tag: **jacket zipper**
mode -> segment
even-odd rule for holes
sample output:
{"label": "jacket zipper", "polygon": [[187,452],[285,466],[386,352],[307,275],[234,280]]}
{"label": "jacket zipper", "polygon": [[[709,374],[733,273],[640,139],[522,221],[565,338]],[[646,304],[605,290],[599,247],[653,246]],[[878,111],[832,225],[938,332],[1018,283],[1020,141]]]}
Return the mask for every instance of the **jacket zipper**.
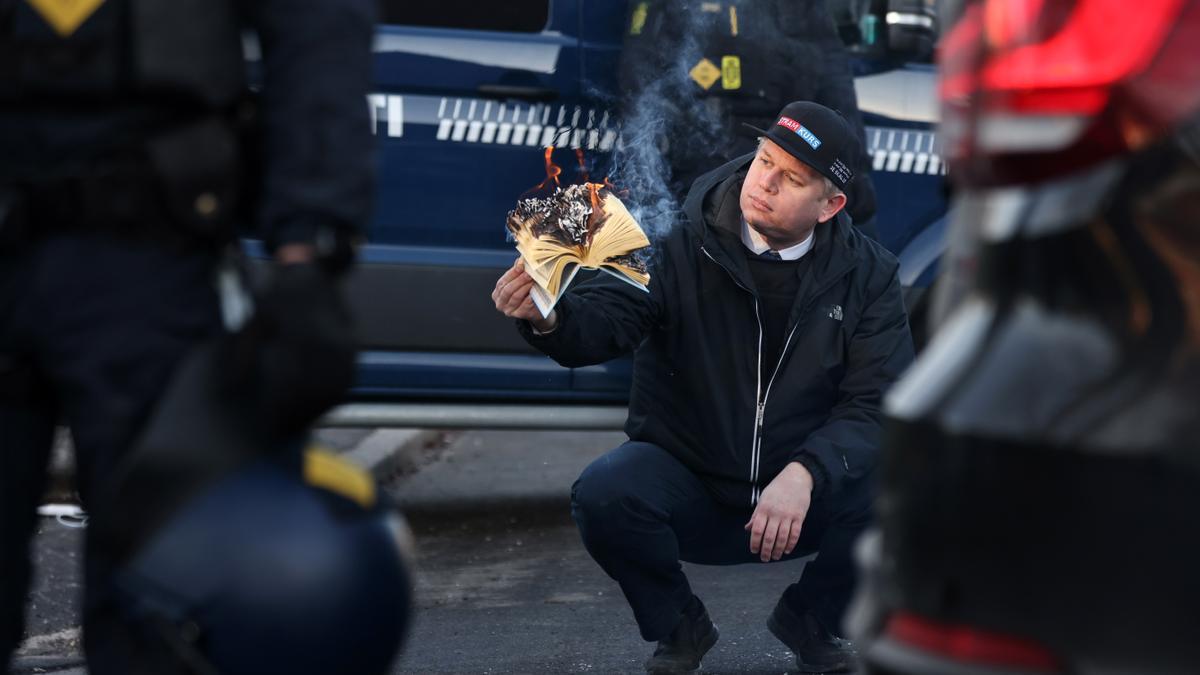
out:
{"label": "jacket zipper", "polygon": [[[701,251],[728,274],[735,284],[750,294],[754,300],[759,333],[756,376],[756,413],[752,445],[750,474],[752,486],[751,505],[756,505],[761,492],[758,486],[758,477],[760,466],[762,435],[767,399],[782,362],[787,353],[790,343],[801,323],[799,319],[789,333],[781,350],[779,358],[768,381],[765,392],[763,391],[761,378],[762,368],[762,350],[763,330],[757,295],[738,281],[731,271],[712,256],[702,245]],[[810,298],[818,297],[837,282],[843,275],[839,274],[811,294]],[[810,300],[801,312],[801,317],[805,316]]]}
{"label": "jacket zipper", "polygon": [[713,262],[725,271],[736,285],[751,295],[754,302],[756,321],[758,325],[758,339],[756,369],[756,411],[751,448],[750,478],[752,489],[750,497],[750,505],[754,506],[757,502],[759,494],[757,483],[758,478],[759,460],[758,454],[761,446],[761,433],[765,411],[765,398],[762,394],[762,352],[763,330],[757,295],[739,281],[728,268],[713,257],[703,245],[700,250]]}
{"label": "jacket zipper", "polygon": [[[758,450],[756,454],[756,461],[761,461],[761,451],[763,422],[765,414],[765,407],[770,391],[791,341],[799,325],[799,321],[790,331],[780,352],[780,356],[770,377],[758,408],[758,421],[756,427],[756,441],[758,445]],[[759,468],[757,465],[754,470],[755,480],[754,504],[761,493],[757,486],[757,476]]]}

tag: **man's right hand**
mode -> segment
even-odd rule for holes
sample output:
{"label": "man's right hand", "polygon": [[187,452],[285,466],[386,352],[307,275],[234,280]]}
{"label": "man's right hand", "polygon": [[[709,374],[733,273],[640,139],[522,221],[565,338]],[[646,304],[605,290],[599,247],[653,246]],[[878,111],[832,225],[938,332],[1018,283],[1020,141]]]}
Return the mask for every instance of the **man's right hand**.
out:
{"label": "man's right hand", "polygon": [[538,332],[544,333],[552,331],[557,325],[557,314],[553,309],[548,317],[543,318],[540,311],[534,303],[530,295],[534,280],[524,269],[523,259],[519,259],[499,278],[491,296],[497,309],[506,316],[529,321]]}

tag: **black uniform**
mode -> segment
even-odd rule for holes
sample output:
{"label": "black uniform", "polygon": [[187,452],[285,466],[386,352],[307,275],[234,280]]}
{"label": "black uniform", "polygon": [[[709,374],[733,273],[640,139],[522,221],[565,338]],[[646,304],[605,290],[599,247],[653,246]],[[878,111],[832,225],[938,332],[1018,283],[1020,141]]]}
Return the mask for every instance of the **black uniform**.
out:
{"label": "black uniform", "polygon": [[[748,532],[742,531],[763,489],[791,460],[801,462],[815,478],[813,507],[796,554],[822,553],[791,596],[835,627],[847,603],[853,566],[849,558],[852,539],[868,523],[871,482],[879,455],[882,394],[914,357],[893,256],[839,217],[817,226],[810,260],[796,268],[799,287],[780,322],[762,315],[780,305],[760,289],[741,241],[738,199],[749,155],[698,179],[685,205],[687,220],[658,243],[649,294],[605,280],[573,290],[559,302],[560,325],[550,334],[534,335],[527,323],[518,322],[528,341],[563,365],[583,367],[635,351],[635,366],[626,431],[631,442],[592,464],[576,484],[574,512],[590,552],[623,587],[647,640],[661,639],[673,628],[691,594],[678,564],[679,558],[721,564],[750,561]],[[782,335],[764,335],[772,325],[784,330]]]}
{"label": "black uniform", "polygon": [[[774,114],[788,101],[803,100],[818,102],[843,114],[865,149],[865,131],[857,100],[849,57],[824,0],[743,0],[715,3],[690,0],[659,0],[632,3],[621,59],[620,79],[625,98],[623,117],[647,125],[661,125],[661,144],[675,194],[684,194],[696,177],[717,165],[753,150],[756,136],[741,123],[768,129],[775,121]],[[874,239],[875,192],[869,176],[870,162],[865,153],[859,153],[851,167],[858,178],[850,188],[847,214]],[[700,83],[709,81],[693,67],[703,59],[722,70],[722,76],[704,88]],[[736,58],[736,70],[730,73],[731,59]]]}
{"label": "black uniform", "polygon": [[[213,279],[221,249],[231,241],[238,218],[254,219],[270,251],[286,243],[309,242],[342,267],[349,259],[349,244],[368,214],[374,186],[367,104],[375,7],[365,0],[218,2],[198,0],[108,0],[81,14],[63,9],[85,5],[0,0],[0,664],[5,664],[23,634],[22,617],[30,570],[27,552],[55,424],[67,424],[73,433],[80,495],[90,511],[181,357],[200,342],[223,331]],[[84,641],[93,673],[133,672],[127,657],[137,649],[107,633],[105,579],[113,563],[89,531]],[[258,38],[260,95],[252,101],[246,88],[243,29]]]}

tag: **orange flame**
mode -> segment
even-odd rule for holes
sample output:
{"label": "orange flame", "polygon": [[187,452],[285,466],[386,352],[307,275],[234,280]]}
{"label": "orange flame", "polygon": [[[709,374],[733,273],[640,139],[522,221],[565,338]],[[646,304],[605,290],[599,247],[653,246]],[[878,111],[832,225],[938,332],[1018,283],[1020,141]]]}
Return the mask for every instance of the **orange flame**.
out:
{"label": "orange flame", "polygon": [[584,152],[582,148],[577,148],[575,151],[577,158],[580,173],[582,177],[582,181],[585,183],[590,183],[589,173],[586,168]]}
{"label": "orange flame", "polygon": [[601,185],[619,198],[622,199],[626,198],[629,194],[629,189],[619,189],[616,184],[613,183],[607,175],[602,181]]}
{"label": "orange flame", "polygon": [[598,192],[606,186],[602,184],[589,182],[585,184],[589,190],[591,203],[594,211],[601,209],[601,199]]}
{"label": "orange flame", "polygon": [[593,235],[607,215],[604,211],[602,199],[600,195],[600,191],[606,188],[606,184],[588,182],[583,184],[589,189],[589,195],[592,211],[587,222],[587,237],[589,245]]}
{"label": "orange flame", "polygon": [[549,187],[551,180],[556,188],[560,185],[558,177],[562,173],[562,169],[552,162],[552,153],[555,146],[546,146],[544,154],[547,178],[542,183],[538,185],[536,189],[544,189]]}

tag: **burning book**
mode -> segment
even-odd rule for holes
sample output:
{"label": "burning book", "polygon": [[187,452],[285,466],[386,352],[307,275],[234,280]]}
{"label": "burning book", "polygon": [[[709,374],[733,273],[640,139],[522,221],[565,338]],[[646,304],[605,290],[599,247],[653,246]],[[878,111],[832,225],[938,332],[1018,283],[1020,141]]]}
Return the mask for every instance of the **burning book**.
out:
{"label": "burning book", "polygon": [[556,189],[550,197],[521,199],[508,215],[507,227],[525,264],[525,269],[535,281],[531,296],[543,316],[548,316],[581,267],[604,271],[645,291],[650,280],[645,261],[650,245],[649,239],[619,199],[602,185],[587,183]]}

